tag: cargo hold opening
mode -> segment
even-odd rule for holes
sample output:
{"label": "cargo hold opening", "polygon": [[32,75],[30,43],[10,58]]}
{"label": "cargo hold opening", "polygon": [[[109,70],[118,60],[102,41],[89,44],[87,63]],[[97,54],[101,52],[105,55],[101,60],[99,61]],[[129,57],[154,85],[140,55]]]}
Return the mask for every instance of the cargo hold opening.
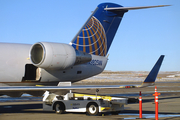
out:
{"label": "cargo hold opening", "polygon": [[41,69],[37,67],[32,64],[26,64],[25,67],[25,73],[23,79],[22,77],[22,81],[39,81],[41,77]]}

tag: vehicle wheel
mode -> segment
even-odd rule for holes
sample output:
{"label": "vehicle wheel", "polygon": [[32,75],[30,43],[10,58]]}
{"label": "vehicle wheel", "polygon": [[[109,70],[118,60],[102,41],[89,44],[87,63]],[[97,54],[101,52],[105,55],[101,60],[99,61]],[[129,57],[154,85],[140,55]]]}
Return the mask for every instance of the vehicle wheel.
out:
{"label": "vehicle wheel", "polygon": [[54,105],[54,109],[57,114],[61,114],[64,113],[65,109],[64,104],[62,103],[57,103]]}
{"label": "vehicle wheel", "polygon": [[94,116],[98,115],[99,111],[99,108],[97,104],[95,103],[89,103],[87,106],[87,114],[90,115]]}

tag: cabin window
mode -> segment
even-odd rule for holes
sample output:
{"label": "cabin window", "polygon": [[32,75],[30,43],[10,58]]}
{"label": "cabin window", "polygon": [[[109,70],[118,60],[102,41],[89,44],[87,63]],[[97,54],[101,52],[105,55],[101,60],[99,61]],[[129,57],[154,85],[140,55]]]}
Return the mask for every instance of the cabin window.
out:
{"label": "cabin window", "polygon": [[83,72],[81,71],[77,71],[77,74],[81,74]]}

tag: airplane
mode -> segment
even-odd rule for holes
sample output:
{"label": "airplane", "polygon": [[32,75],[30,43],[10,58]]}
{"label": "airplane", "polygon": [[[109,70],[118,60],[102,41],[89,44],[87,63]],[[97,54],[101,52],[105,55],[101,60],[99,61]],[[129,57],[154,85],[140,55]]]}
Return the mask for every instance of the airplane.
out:
{"label": "airplane", "polygon": [[[129,10],[143,9],[148,8],[160,7],[169,6],[167,5],[135,7],[124,7],[120,5],[113,3],[100,3],[82,27],[69,44],[48,42],[38,42],[32,45],[30,44],[4,43],[0,43],[0,93],[1,95],[5,94],[14,97],[21,96],[24,92],[35,96],[39,96],[43,94],[45,90],[49,90],[53,91],[60,90],[80,89],[99,88],[121,88],[121,86],[80,86],[61,86],[60,83],[67,82],[73,83],[99,74],[104,70],[108,60],[107,54],[120,23],[125,13]],[[145,83],[154,82],[164,57],[165,56],[161,56],[158,61],[158,62],[152,70],[142,86],[146,86]]]}

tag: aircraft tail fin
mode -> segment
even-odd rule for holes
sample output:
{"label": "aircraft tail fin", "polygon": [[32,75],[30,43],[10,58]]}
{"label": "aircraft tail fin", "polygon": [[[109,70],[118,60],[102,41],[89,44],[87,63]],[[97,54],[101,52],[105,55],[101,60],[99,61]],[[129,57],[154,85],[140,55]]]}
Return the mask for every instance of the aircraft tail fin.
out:
{"label": "aircraft tail fin", "polygon": [[107,54],[114,37],[125,12],[126,12],[129,10],[144,9],[146,8],[163,7],[168,5],[151,6],[137,7],[124,7],[120,5],[112,3],[101,3],[103,4],[99,4],[98,6],[76,35],[70,43],[75,49],[91,54],[102,56],[106,56]]}
{"label": "aircraft tail fin", "polygon": [[141,86],[142,87],[153,85],[154,85],[154,83],[158,74],[160,68],[164,58],[164,55],[161,55],[156,63],[146,78]]}
{"label": "aircraft tail fin", "polygon": [[121,21],[124,14],[128,10],[122,10],[124,11],[117,12],[106,10],[104,9],[107,7],[122,7],[122,6],[112,3],[103,3],[99,5],[98,6],[86,22],[74,38],[71,42],[70,44],[76,49],[87,53],[102,56],[106,56],[113,39]]}

